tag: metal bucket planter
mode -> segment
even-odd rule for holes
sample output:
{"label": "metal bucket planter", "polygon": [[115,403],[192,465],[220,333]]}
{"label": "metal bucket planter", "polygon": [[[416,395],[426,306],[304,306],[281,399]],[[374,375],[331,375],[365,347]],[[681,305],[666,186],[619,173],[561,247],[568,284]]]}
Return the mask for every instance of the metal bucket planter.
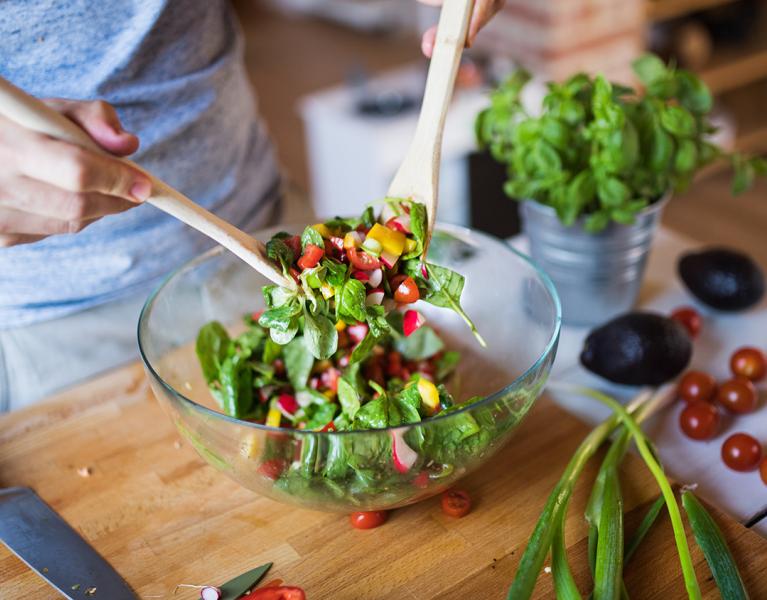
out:
{"label": "metal bucket planter", "polygon": [[553,208],[531,201],[522,202],[521,207],[523,230],[529,239],[531,257],[552,277],[561,298],[564,322],[573,325],[593,325],[601,323],[632,308],[638,297],[651,244],[667,199],[663,198],[639,213],[633,225],[611,224],[599,234],[587,233],[579,220],[571,228],[561,224]]}

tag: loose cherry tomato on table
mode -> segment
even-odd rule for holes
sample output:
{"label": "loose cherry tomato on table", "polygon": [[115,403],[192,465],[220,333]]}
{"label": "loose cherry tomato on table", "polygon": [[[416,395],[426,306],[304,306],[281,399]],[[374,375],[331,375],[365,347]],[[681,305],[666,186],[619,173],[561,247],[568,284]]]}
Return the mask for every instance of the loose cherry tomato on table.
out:
{"label": "loose cherry tomato on table", "polygon": [[765,457],[762,461],[760,465],[760,476],[764,484],[767,485],[767,457]]}
{"label": "loose cherry tomato on table", "polygon": [[680,307],[671,312],[670,318],[679,322],[688,332],[691,338],[697,337],[701,329],[702,320],[700,314],[693,307]]}
{"label": "loose cherry tomato on table", "polygon": [[381,261],[364,251],[353,248],[346,249],[346,254],[350,262],[355,269],[364,270],[373,270],[381,267]]}
{"label": "loose cherry tomato on table", "polygon": [[685,435],[690,438],[696,440],[706,440],[715,436],[717,432],[719,423],[719,412],[716,407],[708,402],[700,401],[689,403],[680,414],[679,421],[680,427]]}
{"label": "loose cherry tomato on table", "polygon": [[397,303],[404,304],[410,304],[420,300],[420,294],[415,281],[412,277],[407,276],[394,288],[394,298]]}
{"label": "loose cherry tomato on table", "polygon": [[750,380],[740,377],[736,377],[721,384],[716,395],[716,401],[732,413],[740,414],[744,414],[752,412],[756,409],[758,401],[758,395],[756,389]]}
{"label": "loose cherry tomato on table", "polygon": [[735,433],[726,439],[722,446],[721,455],[725,465],[734,470],[743,472],[755,469],[759,464],[762,458],[762,448],[758,441],[751,435],[744,433]]}
{"label": "loose cherry tomato on table", "polygon": [[370,529],[375,528],[385,523],[388,517],[388,511],[361,511],[359,512],[355,512],[350,515],[350,522],[353,527],[359,529]]}
{"label": "loose cherry tomato on table", "polygon": [[449,490],[443,493],[441,500],[441,507],[443,512],[447,515],[453,517],[460,518],[468,514],[471,509],[471,500],[467,492],[460,490]]}
{"label": "loose cherry tomato on table", "polygon": [[714,377],[707,373],[699,371],[688,371],[681,379],[678,385],[677,392],[682,399],[688,402],[695,402],[699,401],[712,402],[715,396],[717,383]]}
{"label": "loose cherry tomato on table", "polygon": [[247,595],[242,597],[240,600],[306,600],[305,592],[301,588],[295,587],[289,587],[285,586],[275,587],[268,586],[254,590]]}
{"label": "loose cherry tomato on table", "polygon": [[763,352],[757,348],[751,347],[743,347],[734,352],[730,360],[730,368],[734,375],[746,378],[752,381],[758,381],[764,378],[767,373],[767,358]]}
{"label": "loose cherry tomato on table", "polygon": [[306,269],[310,269],[316,266],[325,254],[325,250],[321,247],[314,244],[307,244],[306,248],[304,249],[303,254],[297,263],[302,270]]}

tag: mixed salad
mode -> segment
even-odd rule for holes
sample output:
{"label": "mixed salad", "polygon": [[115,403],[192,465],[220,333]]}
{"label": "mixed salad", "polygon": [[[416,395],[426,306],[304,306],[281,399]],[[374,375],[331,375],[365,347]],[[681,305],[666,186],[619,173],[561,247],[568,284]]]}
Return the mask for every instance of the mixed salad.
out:
{"label": "mixed salad", "polygon": [[423,205],[408,200],[386,199],[378,220],[369,206],[360,218],[336,219],[308,227],[299,235],[278,232],[267,244],[267,254],[296,284],[294,289],[272,285],[263,288],[266,309],[245,317],[246,331],[233,339],[219,322],[210,322],[199,331],[196,349],[206,381],[223,410],[232,416],[273,426],[312,430],[344,430],[375,429],[410,423],[450,410],[456,404],[445,385],[460,360],[459,352],[447,350],[440,336],[412,306],[419,300],[454,310],[465,320],[481,344],[485,344],[461,306],[464,277],[444,267],[425,262],[423,253],[426,231],[426,213]]}

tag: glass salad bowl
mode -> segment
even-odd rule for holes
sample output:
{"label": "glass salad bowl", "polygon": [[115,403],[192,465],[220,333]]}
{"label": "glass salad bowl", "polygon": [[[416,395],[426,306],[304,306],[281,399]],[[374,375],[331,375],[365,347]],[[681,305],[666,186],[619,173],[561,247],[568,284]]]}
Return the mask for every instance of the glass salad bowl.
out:
{"label": "glass salad bowl", "polygon": [[[454,312],[419,302],[417,308],[440,333],[448,348],[461,351],[463,357],[449,388],[458,402],[476,395],[482,398],[458,410],[414,424],[375,430],[341,431],[312,431],[275,428],[223,415],[207,388],[193,345],[199,329],[211,320],[219,320],[235,335],[244,328],[242,317],[265,306],[260,289],[269,282],[220,246],[195,259],[172,274],[147,300],[139,320],[138,333],[140,351],[153,391],[180,432],[206,462],[249,489],[279,501],[327,511],[381,510],[404,506],[439,493],[487,461],[506,443],[541,393],[555,357],[560,328],[561,312],[556,290],[547,275],[505,243],[491,236],[459,227],[439,225],[429,250],[429,261],[451,268],[467,277],[462,304],[487,342],[487,348],[481,348],[463,321]],[[402,440],[414,453],[406,469],[392,454]],[[278,229],[256,232],[257,239],[268,240]],[[303,227],[281,226],[288,231],[301,231]]]}

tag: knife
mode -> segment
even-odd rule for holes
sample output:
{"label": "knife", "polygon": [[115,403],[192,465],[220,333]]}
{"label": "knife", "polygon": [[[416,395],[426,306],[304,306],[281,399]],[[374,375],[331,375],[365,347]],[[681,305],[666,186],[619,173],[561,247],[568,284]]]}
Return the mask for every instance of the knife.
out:
{"label": "knife", "polygon": [[136,596],[126,583],[100,555],[30,488],[17,487],[0,490],[0,540],[18,557],[66,598],[73,600],[91,599],[118,600],[138,600]]}

